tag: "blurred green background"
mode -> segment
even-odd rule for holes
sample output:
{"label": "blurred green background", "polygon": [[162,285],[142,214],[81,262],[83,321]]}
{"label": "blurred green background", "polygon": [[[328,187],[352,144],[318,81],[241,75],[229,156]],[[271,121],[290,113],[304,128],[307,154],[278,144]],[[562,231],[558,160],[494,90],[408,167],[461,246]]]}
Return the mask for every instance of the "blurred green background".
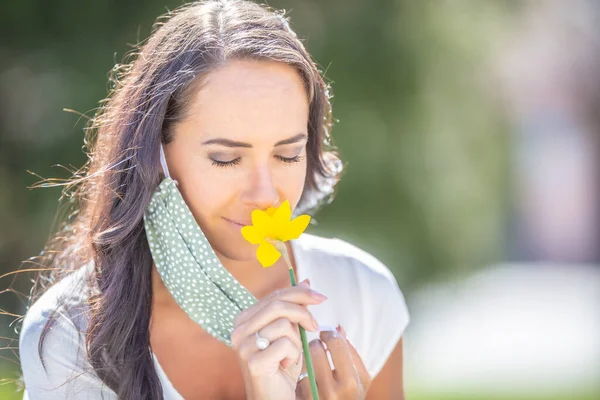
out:
{"label": "blurred green background", "polygon": [[[497,80],[491,67],[496,52],[523,13],[523,2],[515,1],[423,1],[395,0],[362,1],[336,0],[272,1],[270,6],[288,10],[293,26],[333,86],[334,140],[347,166],[335,201],[320,212],[311,233],[343,238],[376,255],[392,270],[411,307],[411,295],[427,284],[459,279],[506,257],[511,207],[510,119],[496,92]],[[86,162],[82,150],[85,119],[62,108],[72,109],[91,117],[100,100],[106,96],[108,71],[137,43],[147,37],[155,17],[182,4],[182,0],[113,1],[7,1],[0,15],[0,186],[0,275],[16,270],[24,259],[39,254],[52,229],[60,188],[27,189],[39,179],[28,171],[43,177],[69,178],[69,170]],[[7,383],[0,387],[0,399],[21,398],[13,381],[19,375],[16,349],[15,316],[3,315],[1,320],[0,336],[8,338],[0,360],[0,373]],[[24,314],[31,276],[14,278],[12,274],[1,279],[0,309],[16,314]],[[426,386],[406,380],[408,399],[442,398]],[[448,393],[446,399],[518,398],[478,392],[471,396]],[[551,398],[590,398],[582,388],[581,397],[572,392],[566,397],[559,393]],[[538,398],[534,392],[521,398]]]}

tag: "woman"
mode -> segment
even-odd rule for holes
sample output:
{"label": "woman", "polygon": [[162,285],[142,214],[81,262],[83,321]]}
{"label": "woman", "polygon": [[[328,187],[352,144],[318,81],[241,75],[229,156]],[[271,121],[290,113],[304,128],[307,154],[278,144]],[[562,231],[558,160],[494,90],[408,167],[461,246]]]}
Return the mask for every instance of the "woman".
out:
{"label": "woman", "polygon": [[[119,67],[110,96],[92,122],[87,139],[92,145],[88,165],[70,185],[75,210],[57,237],[48,244],[43,261],[54,271],[49,280],[56,283],[42,293],[36,285],[20,336],[20,356],[28,399],[311,399],[298,326],[307,330],[320,399],[402,399],[402,335],[409,319],[403,297],[390,271],[373,257],[343,241],[305,234],[287,244],[299,285],[293,288],[283,260],[264,270],[255,258],[256,246],[245,241],[239,230],[250,223],[251,210],[278,207],[287,199],[295,213],[311,211],[330,197],[341,170],[329,138],[331,115],[328,89],[312,60],[281,14],[247,1],[206,1],[185,5],[156,27],[129,65]],[[231,280],[213,293],[226,292],[230,284],[253,299],[235,313],[220,309],[236,302],[228,297],[215,307],[206,292],[190,289],[204,277],[189,272],[186,265],[160,256],[182,245],[174,240],[158,248],[149,234],[169,239],[172,232],[185,241],[185,229],[208,241],[201,251],[215,259],[196,259],[194,266]],[[167,228],[153,211],[168,190],[169,201],[180,199],[183,222],[175,215]],[[208,318],[192,319],[189,307],[197,307],[200,313],[219,312],[223,320],[231,319],[234,329],[218,334]],[[201,281],[214,291],[219,279]]]}

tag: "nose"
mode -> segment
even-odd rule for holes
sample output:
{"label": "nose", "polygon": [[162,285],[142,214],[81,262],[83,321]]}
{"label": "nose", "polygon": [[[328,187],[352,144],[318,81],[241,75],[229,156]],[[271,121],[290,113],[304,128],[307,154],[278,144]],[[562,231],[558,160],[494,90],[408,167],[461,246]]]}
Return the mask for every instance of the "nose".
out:
{"label": "nose", "polygon": [[246,188],[244,188],[242,195],[242,201],[251,208],[258,208],[263,210],[277,205],[280,199],[279,193],[273,181],[272,174],[268,167],[264,166],[264,167],[255,168],[252,172],[248,180]]}

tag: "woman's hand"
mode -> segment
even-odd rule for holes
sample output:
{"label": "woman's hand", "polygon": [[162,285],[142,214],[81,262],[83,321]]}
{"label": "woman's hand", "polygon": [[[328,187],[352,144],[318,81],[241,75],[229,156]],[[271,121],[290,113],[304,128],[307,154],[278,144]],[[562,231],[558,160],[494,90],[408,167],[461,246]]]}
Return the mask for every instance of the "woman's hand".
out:
{"label": "woman's hand", "polygon": [[[337,331],[322,331],[319,339],[312,340],[309,344],[320,400],[364,400],[372,380],[369,373],[356,349],[346,338],[343,328],[339,327]],[[296,400],[311,400],[312,396],[309,378],[307,377],[297,384],[296,395]],[[331,356],[334,370],[331,369],[323,342],[324,342]],[[302,372],[308,371],[303,361]]]}
{"label": "woman's hand", "polygon": [[[254,400],[294,400],[297,382],[302,366],[300,362],[302,351],[302,344],[299,331],[299,325],[310,331],[318,331],[318,325],[306,306],[322,303],[327,297],[309,289],[309,284],[303,281],[297,286],[275,291],[241,313],[235,320],[235,327],[231,337],[233,348],[238,355],[244,379],[247,399]],[[268,339],[271,345],[261,351],[256,344],[258,331],[260,337]]]}

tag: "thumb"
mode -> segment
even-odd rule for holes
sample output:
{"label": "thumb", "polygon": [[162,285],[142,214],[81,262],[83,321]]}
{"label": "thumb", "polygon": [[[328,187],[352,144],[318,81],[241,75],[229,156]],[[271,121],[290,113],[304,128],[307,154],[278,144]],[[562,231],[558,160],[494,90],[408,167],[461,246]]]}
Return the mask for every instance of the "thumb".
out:
{"label": "thumb", "polygon": [[346,333],[341,326],[338,324],[337,330],[345,337],[348,344],[348,347],[356,369],[364,388],[368,388],[370,384],[372,379],[360,355],[348,338]]}

